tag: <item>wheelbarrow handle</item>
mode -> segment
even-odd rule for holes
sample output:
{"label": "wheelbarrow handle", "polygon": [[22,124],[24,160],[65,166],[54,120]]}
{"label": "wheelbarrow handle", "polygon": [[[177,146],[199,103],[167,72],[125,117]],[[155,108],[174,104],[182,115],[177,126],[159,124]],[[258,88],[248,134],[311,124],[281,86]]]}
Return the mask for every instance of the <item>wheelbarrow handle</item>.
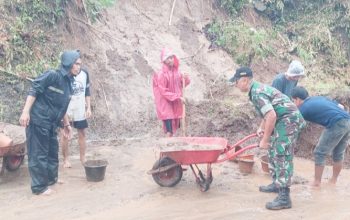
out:
{"label": "wheelbarrow handle", "polygon": [[214,162],[217,163],[224,162],[224,161],[235,158],[236,157],[245,151],[250,149],[255,148],[259,146],[258,144],[251,144],[253,145],[249,145],[241,149],[236,152],[234,152],[234,149],[231,150],[224,153],[225,156],[221,159],[219,159],[216,161]]}
{"label": "wheelbarrow handle", "polygon": [[234,144],[228,147],[235,148],[237,146],[238,146],[250,139],[256,137],[258,137],[258,134],[256,133],[252,133],[254,134],[251,134],[245,137]]}
{"label": "wheelbarrow handle", "polygon": [[255,144],[249,145],[235,152],[235,147],[240,145],[251,138],[258,137],[257,133],[253,133],[245,137],[237,142],[233,145],[228,145],[226,149],[224,150],[223,154],[225,155],[222,159],[218,159],[215,163],[223,162],[224,161],[235,158],[237,156],[247,150],[258,147],[258,144]]}

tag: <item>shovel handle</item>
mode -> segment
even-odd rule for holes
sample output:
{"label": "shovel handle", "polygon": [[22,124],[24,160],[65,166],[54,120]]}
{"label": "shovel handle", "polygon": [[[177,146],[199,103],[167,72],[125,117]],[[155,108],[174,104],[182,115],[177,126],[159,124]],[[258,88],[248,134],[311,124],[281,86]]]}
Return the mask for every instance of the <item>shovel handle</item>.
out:
{"label": "shovel handle", "polygon": [[[184,134],[182,134],[185,138],[186,134],[186,123],[185,119],[186,113],[186,107],[184,102],[182,102],[183,112],[181,122],[182,120],[182,133]],[[184,100],[185,94],[185,78],[183,74],[182,77],[182,96]]]}

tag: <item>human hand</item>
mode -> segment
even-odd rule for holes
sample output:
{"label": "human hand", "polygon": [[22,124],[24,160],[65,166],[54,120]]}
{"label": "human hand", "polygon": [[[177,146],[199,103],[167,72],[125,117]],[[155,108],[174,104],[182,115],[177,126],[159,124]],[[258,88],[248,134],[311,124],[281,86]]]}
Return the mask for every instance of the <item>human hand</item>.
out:
{"label": "human hand", "polygon": [[63,136],[69,140],[71,139],[72,135],[72,129],[70,125],[64,127]]}
{"label": "human hand", "polygon": [[257,131],[257,133],[258,137],[262,137],[264,133],[264,128],[263,130],[260,126]]}
{"label": "human hand", "polygon": [[19,122],[21,126],[26,127],[29,125],[30,120],[30,116],[29,112],[24,112],[26,111],[22,112],[22,113],[20,117]]}
{"label": "human hand", "polygon": [[266,151],[269,147],[269,142],[268,142],[263,139],[262,138],[259,144],[259,148],[264,149],[266,149]]}
{"label": "human hand", "polygon": [[255,152],[256,156],[260,158],[261,157],[265,155],[268,155],[268,150],[267,149],[263,149],[259,147],[258,147]]}
{"label": "human hand", "polygon": [[88,108],[85,113],[85,116],[87,119],[91,117],[92,113],[91,112],[91,108]]}

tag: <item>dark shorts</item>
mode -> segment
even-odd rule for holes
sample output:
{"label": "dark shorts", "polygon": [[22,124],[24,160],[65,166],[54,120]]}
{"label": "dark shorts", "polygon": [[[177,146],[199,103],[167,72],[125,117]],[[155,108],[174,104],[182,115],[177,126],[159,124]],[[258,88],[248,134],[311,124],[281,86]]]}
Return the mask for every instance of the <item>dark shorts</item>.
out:
{"label": "dark shorts", "polygon": [[71,122],[72,127],[76,128],[77,129],[84,129],[88,127],[88,125],[87,120],[83,120],[79,121],[75,121]]}
{"label": "dark shorts", "polygon": [[167,132],[172,133],[173,133],[172,128],[172,119],[166,119],[168,120],[164,120],[165,125],[166,129]]}

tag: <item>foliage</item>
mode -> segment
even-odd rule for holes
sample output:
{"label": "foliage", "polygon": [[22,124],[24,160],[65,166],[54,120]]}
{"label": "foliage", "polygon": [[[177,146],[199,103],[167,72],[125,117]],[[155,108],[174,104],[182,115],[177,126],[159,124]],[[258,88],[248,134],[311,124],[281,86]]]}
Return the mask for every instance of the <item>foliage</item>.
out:
{"label": "foliage", "polygon": [[[343,48],[344,42],[349,42],[349,29],[350,25],[349,22],[341,23],[337,21],[350,18],[342,14],[341,16],[338,10],[339,4],[332,3],[330,4],[325,1],[324,0],[322,5],[320,1],[313,0],[314,4],[307,4],[308,8],[304,5],[306,11],[304,11],[297,17],[295,17],[295,13],[289,16],[294,18],[289,20],[288,25],[296,24],[294,30],[292,30],[294,36],[300,36],[289,39],[297,43],[298,45],[298,55],[303,58],[305,62],[310,62],[314,59],[322,57],[328,61],[328,67],[334,68],[335,67],[344,67],[348,65],[347,48]],[[342,32],[347,33],[343,38],[340,34]],[[340,12],[344,12],[349,9],[342,8]]]}
{"label": "foliage", "polygon": [[223,8],[226,12],[232,16],[238,14],[243,7],[244,5],[248,3],[248,0],[217,0],[216,2],[219,7]]}
{"label": "foliage", "polygon": [[[22,77],[35,77],[46,69],[57,67],[58,63],[57,55],[61,49],[62,44],[59,38],[55,36],[57,25],[66,15],[66,7],[68,3],[73,3],[73,1],[65,0],[3,0],[0,4],[0,15],[4,18],[4,22],[1,22],[0,38],[0,70],[3,73],[8,73]],[[87,11],[90,16],[90,19],[95,20],[100,16],[101,10],[114,4],[115,0],[85,0]],[[3,35],[6,38],[1,38]]]}
{"label": "foliage", "polygon": [[42,24],[51,26],[57,23],[57,22],[64,14],[64,7],[67,0],[4,0],[4,4],[9,10],[19,14],[22,22],[26,23],[38,21]]}
{"label": "foliage", "polygon": [[87,0],[86,3],[87,11],[89,18],[90,19],[94,22],[100,18],[102,10],[113,5],[114,5],[116,0]]}
{"label": "foliage", "polygon": [[16,14],[14,20],[12,16],[8,16],[7,20],[3,22],[4,27],[3,34],[8,39],[5,41],[0,41],[0,45],[3,49],[3,57],[5,58],[0,60],[0,65],[5,67],[1,72],[5,71],[24,78],[25,76],[34,77],[40,73],[45,69],[49,67],[56,67],[57,63],[57,51],[61,48],[56,45],[60,45],[57,39],[49,39],[47,30],[50,28],[54,32],[56,23],[65,15],[64,8],[67,0],[5,0],[3,4],[6,10],[2,11],[8,15]]}
{"label": "foliage", "polygon": [[222,23],[215,21],[208,27],[207,32],[211,37],[214,44],[225,49],[236,59],[237,63],[247,65],[251,63],[253,57],[258,58],[265,58],[272,53],[271,41],[276,38],[275,34],[272,32],[268,32],[263,29],[256,29],[241,21],[224,22]]}
{"label": "foliage", "polygon": [[342,29],[347,35],[349,39],[350,37],[350,2],[348,1],[341,2],[340,0],[340,2],[336,2],[334,6],[335,17],[332,21],[332,26]]}
{"label": "foliage", "polygon": [[[350,53],[350,1],[338,0],[253,0],[251,3],[260,1],[266,7],[262,7],[261,4],[255,5],[260,8],[257,10],[259,15],[269,19],[272,23],[272,27],[264,30],[258,30],[252,34],[248,34],[247,29],[251,29],[248,24],[243,25],[237,25],[241,19],[237,14],[228,12],[231,16],[231,21],[225,23],[213,22],[209,30],[210,40],[229,52],[238,63],[242,64],[250,63],[252,58],[265,57],[271,55],[279,56],[281,60],[301,59],[308,71],[310,80],[323,81],[316,85],[324,85],[330,78],[333,80],[343,80],[348,78],[346,71],[349,65]],[[276,41],[273,45],[269,39],[275,39],[273,35],[277,35],[280,42]],[[229,11],[232,4],[221,5]],[[273,54],[272,51],[278,51]]]}

